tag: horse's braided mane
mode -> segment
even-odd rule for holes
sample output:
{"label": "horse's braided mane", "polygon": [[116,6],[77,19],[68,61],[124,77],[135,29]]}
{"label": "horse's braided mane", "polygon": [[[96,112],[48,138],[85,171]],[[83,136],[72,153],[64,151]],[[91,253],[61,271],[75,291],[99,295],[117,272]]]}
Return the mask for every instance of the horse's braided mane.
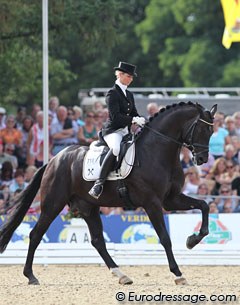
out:
{"label": "horse's braided mane", "polygon": [[[158,112],[154,114],[155,115],[149,118],[149,122],[146,123],[147,126],[157,117],[165,114],[167,111],[172,109],[176,107],[180,107],[188,105],[192,105],[195,106],[197,105],[190,101],[188,102],[187,103],[182,101],[183,102],[177,103],[173,103],[172,105],[168,105],[165,107],[161,108]],[[145,129],[143,127],[140,132],[136,135],[136,140],[140,138],[142,134]]]}
{"label": "horse's braided mane", "polygon": [[175,103],[174,103],[171,105],[167,105],[167,106],[160,109],[159,112],[155,113],[154,116],[149,118],[149,122],[146,124],[150,124],[148,123],[150,122],[160,115],[165,114],[166,111],[174,108],[179,106],[194,105],[196,105],[192,102],[190,101],[186,103],[185,102],[181,102],[177,104]]}

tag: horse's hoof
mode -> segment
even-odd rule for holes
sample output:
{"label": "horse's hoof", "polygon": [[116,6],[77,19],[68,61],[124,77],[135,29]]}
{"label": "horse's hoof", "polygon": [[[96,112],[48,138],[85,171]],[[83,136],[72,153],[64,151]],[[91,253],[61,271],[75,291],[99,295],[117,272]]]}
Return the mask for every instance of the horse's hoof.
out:
{"label": "horse's hoof", "polygon": [[176,279],[175,280],[175,284],[178,285],[187,285],[188,284],[185,278],[184,277],[180,277]]}
{"label": "horse's hoof", "polygon": [[34,280],[29,280],[29,283],[27,284],[32,285],[40,285],[39,281],[36,279],[32,279]]}
{"label": "horse's hoof", "polygon": [[198,244],[198,242],[197,235],[194,234],[192,235],[187,238],[186,245],[188,249],[191,249]]}
{"label": "horse's hoof", "polygon": [[134,282],[132,280],[125,275],[123,276],[119,279],[119,284],[126,285],[130,285]]}

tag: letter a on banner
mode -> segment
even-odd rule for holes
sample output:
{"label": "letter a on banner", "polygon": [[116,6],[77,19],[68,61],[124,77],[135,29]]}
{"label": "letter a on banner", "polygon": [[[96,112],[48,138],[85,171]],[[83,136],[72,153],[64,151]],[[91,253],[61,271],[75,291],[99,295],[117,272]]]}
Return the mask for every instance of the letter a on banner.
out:
{"label": "letter a on banner", "polygon": [[222,5],[224,14],[225,26],[222,41],[223,46],[228,49],[231,47],[232,42],[240,42],[240,0],[221,0]]}

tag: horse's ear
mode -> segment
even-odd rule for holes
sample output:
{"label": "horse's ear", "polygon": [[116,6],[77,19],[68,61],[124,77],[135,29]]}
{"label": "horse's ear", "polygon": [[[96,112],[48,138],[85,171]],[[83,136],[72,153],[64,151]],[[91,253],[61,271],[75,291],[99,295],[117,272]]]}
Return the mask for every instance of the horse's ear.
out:
{"label": "horse's ear", "polygon": [[216,104],[213,106],[212,107],[210,111],[212,117],[214,118],[215,115],[217,111],[217,104]]}

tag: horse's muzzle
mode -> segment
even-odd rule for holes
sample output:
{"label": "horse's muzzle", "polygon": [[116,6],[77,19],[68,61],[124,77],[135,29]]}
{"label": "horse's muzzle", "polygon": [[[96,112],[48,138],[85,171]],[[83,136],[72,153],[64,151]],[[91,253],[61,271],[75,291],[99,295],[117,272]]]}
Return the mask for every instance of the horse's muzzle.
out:
{"label": "horse's muzzle", "polygon": [[201,165],[208,162],[208,155],[201,155],[199,154],[198,156],[194,156],[194,163],[198,164],[196,165]]}

